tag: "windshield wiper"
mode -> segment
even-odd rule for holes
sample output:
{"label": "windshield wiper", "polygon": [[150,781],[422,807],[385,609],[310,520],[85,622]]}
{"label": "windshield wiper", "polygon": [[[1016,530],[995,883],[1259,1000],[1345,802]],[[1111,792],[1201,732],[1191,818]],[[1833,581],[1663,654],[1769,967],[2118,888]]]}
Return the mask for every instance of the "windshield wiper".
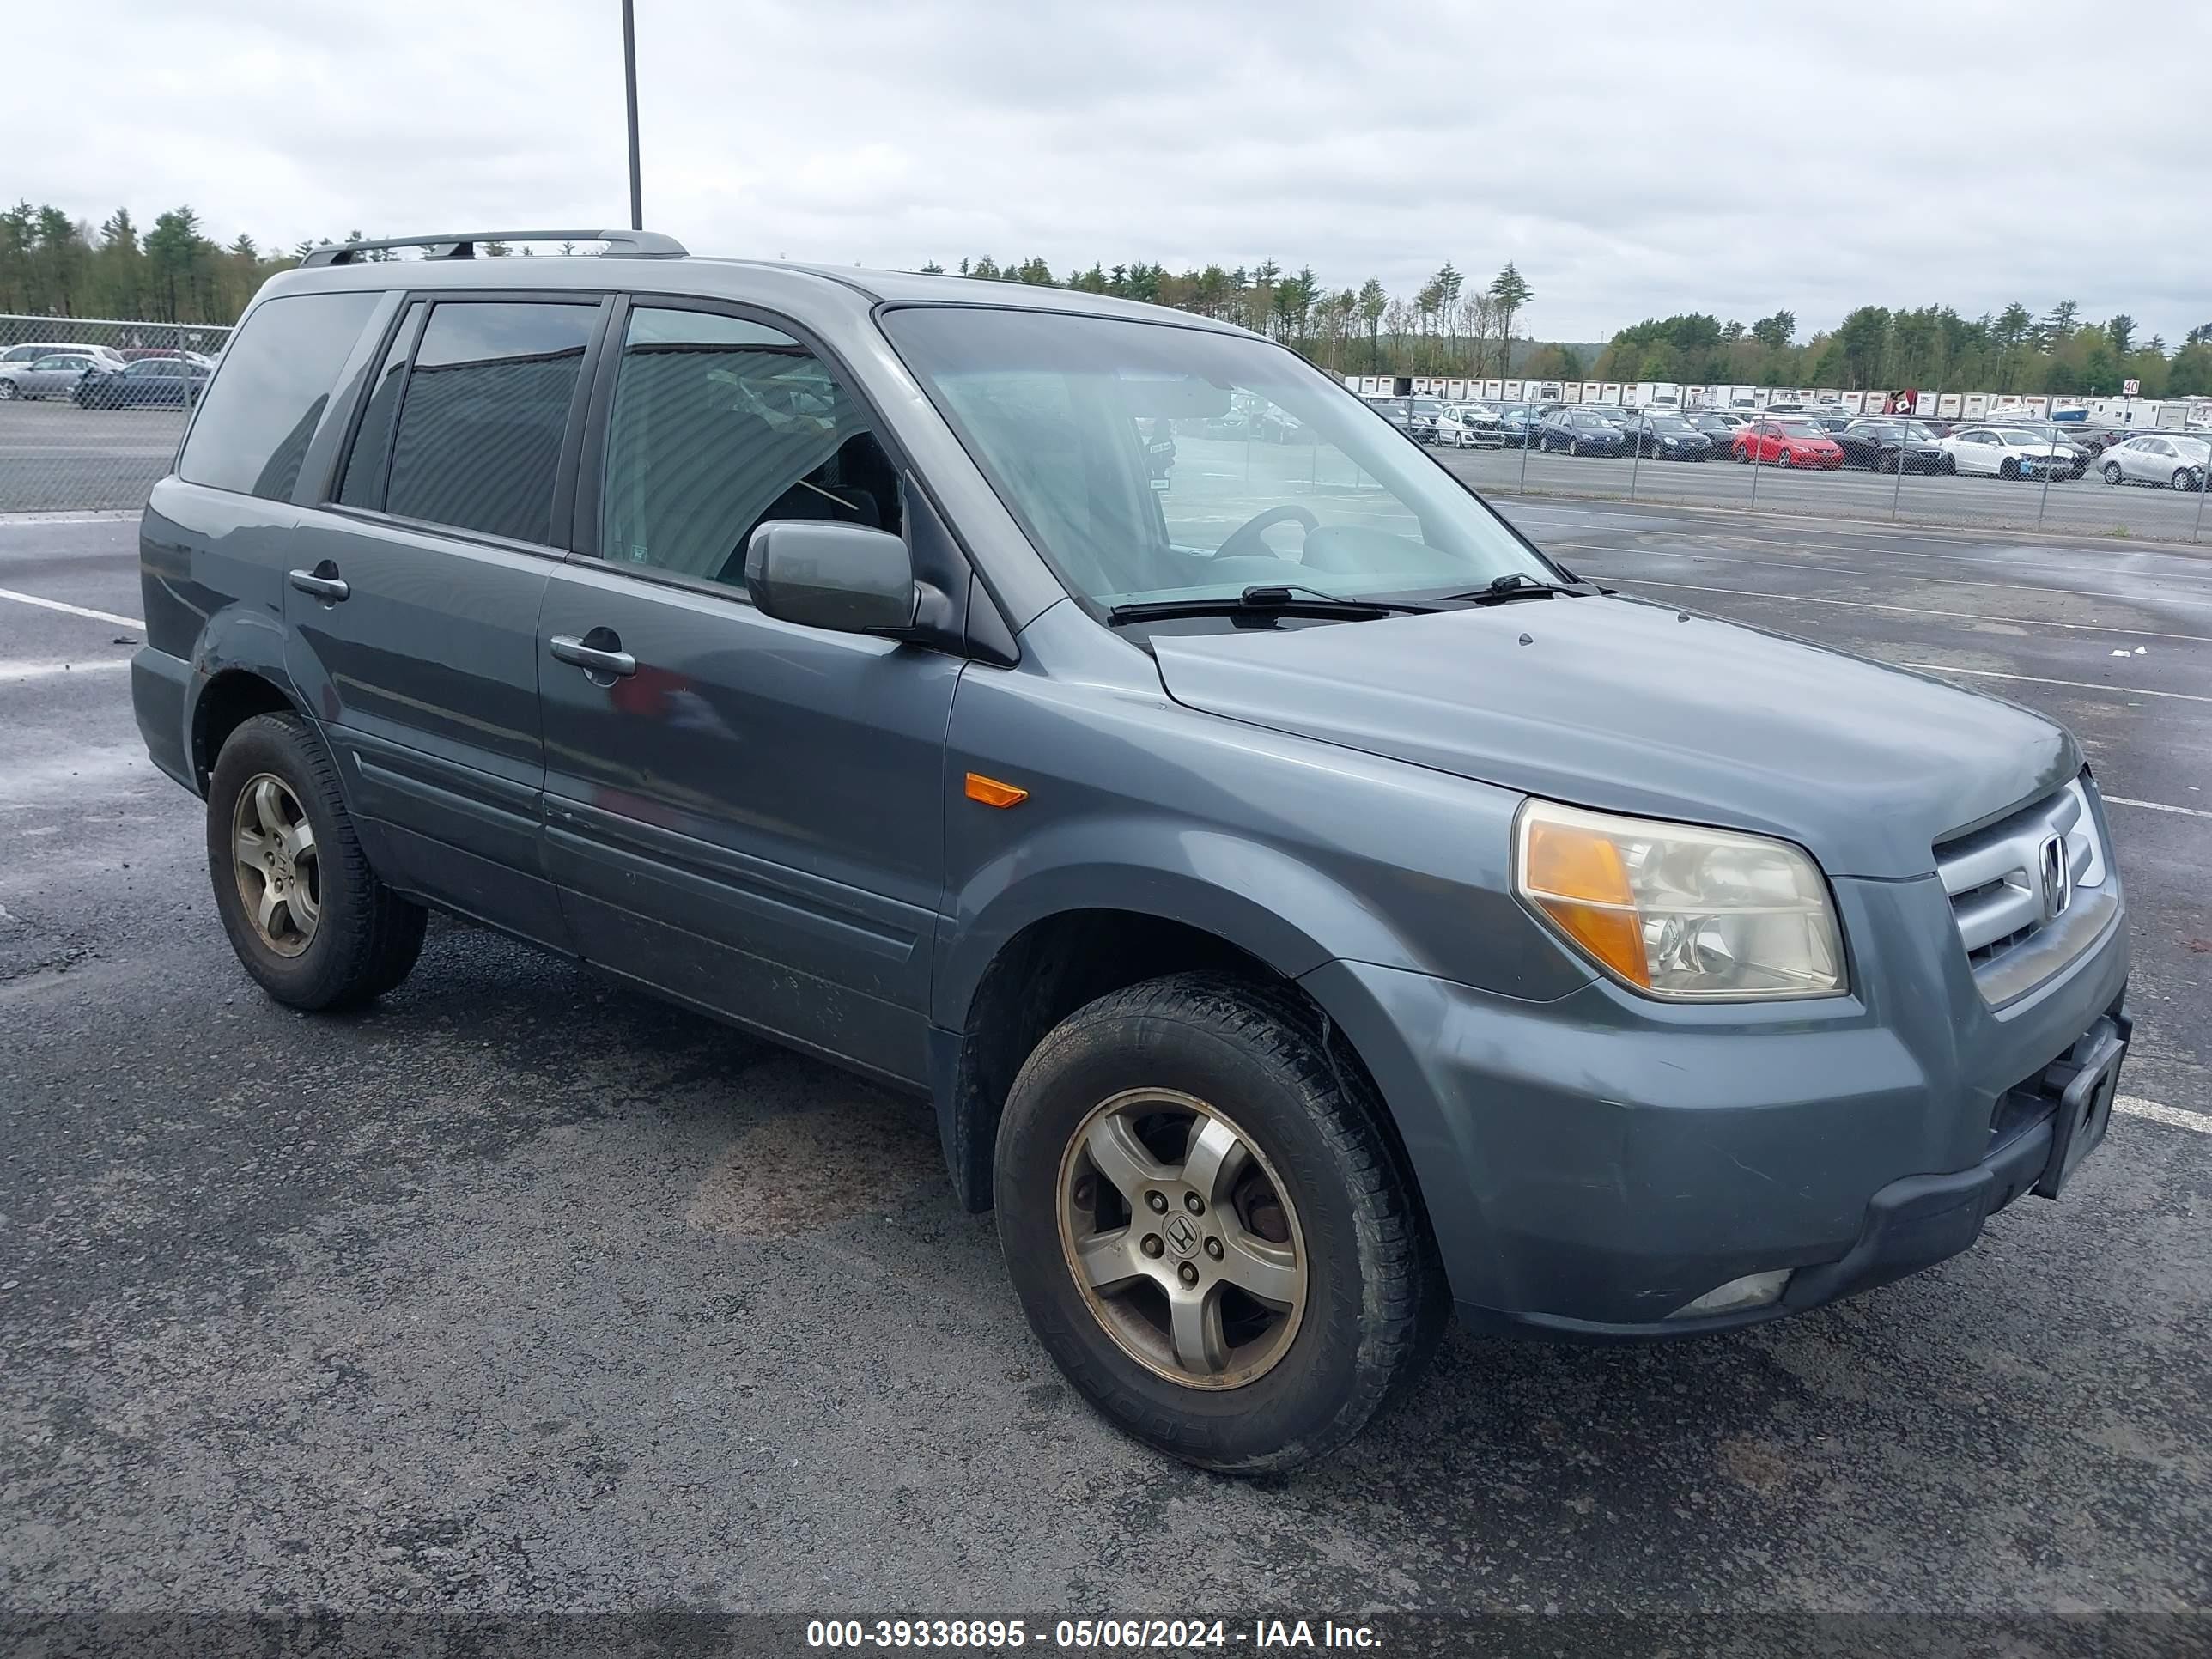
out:
{"label": "windshield wiper", "polygon": [[1134,622],[1218,616],[1264,618],[1278,615],[1346,620],[1370,619],[1393,614],[1428,613],[1437,607],[1425,603],[1340,597],[1296,584],[1263,584],[1247,586],[1238,594],[1133,602],[1110,607],[1106,617],[1111,626]]}
{"label": "windshield wiper", "polygon": [[1516,571],[1496,577],[1483,588],[1445,596],[1446,602],[1458,601],[1487,605],[1504,603],[1522,599],[1551,598],[1555,595],[1587,596],[1603,592],[1591,583],[1578,581],[1558,584],[1542,582]]}

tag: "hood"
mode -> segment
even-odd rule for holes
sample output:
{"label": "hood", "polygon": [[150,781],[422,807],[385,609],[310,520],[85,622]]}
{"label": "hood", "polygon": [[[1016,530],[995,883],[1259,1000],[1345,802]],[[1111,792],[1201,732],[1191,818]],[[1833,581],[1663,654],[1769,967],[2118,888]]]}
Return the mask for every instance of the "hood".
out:
{"label": "hood", "polygon": [[1308,629],[1154,636],[1152,644],[1169,695],[1195,709],[1569,803],[1779,836],[1808,847],[1831,874],[1902,878],[1931,872],[1935,842],[2040,793],[2078,773],[2081,762],[2069,732],[2022,708],[1899,669],[1735,624],[1622,597],[1559,598]]}

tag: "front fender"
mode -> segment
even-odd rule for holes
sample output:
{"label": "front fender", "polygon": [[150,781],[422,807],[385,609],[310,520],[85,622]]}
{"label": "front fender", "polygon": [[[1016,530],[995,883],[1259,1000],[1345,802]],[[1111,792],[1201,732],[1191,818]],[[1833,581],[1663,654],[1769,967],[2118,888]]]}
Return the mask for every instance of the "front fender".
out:
{"label": "front fender", "polygon": [[1133,913],[1181,922],[1224,939],[1291,980],[1340,957],[1412,966],[1405,945],[1359,896],[1285,850],[1216,829],[1199,829],[1179,818],[1124,812],[1061,822],[1005,848],[981,866],[957,894],[944,928],[932,1018],[941,1029],[959,1031],[989,963],[1023,928],[1053,915],[1088,909]]}

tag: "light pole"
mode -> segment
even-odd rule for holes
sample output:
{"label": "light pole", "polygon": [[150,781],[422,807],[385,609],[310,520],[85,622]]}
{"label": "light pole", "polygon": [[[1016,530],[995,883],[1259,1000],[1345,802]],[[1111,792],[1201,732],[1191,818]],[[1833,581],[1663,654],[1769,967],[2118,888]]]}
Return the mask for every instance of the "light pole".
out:
{"label": "light pole", "polygon": [[627,108],[628,155],[631,229],[642,229],[641,194],[637,88],[633,0],[622,0],[625,88]]}

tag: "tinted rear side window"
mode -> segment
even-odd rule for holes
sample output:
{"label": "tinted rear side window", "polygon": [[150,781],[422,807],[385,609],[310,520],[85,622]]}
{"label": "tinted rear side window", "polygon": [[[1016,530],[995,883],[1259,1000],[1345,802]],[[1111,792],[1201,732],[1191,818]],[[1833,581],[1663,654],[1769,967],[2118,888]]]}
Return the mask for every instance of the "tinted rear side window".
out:
{"label": "tinted rear side window", "polygon": [[275,500],[288,499],[297,480],[301,463],[329,399],[337,375],[383,295],[373,291],[291,295],[266,301],[252,312],[225,352],[222,372],[210,386],[179,463],[179,474],[189,482]]}
{"label": "tinted rear side window", "polygon": [[419,301],[410,307],[379,370],[362,416],[336,499],[345,505],[381,509],[386,470],[408,360],[428,306]]}
{"label": "tinted rear side window", "polygon": [[400,404],[385,508],[398,515],[536,544],[550,544],[552,491],[564,434],[597,309],[589,304],[486,301],[441,303],[432,310]]}

